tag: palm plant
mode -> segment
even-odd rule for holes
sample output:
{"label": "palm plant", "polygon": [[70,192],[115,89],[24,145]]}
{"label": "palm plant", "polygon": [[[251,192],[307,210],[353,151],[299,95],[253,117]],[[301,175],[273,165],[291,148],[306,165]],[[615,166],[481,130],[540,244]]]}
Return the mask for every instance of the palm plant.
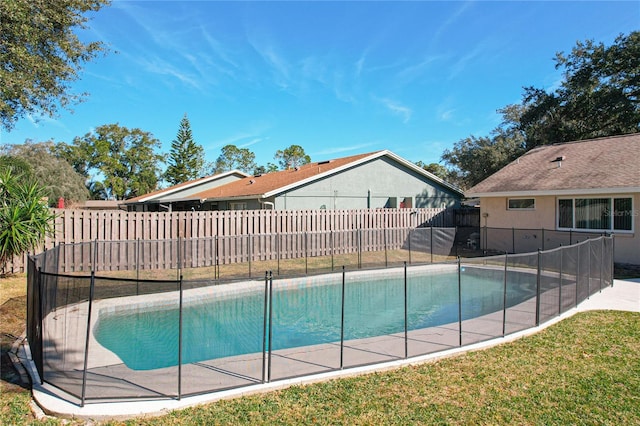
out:
{"label": "palm plant", "polygon": [[44,242],[45,237],[52,234],[54,229],[53,224],[54,214],[48,209],[47,204],[44,200],[44,188],[34,181],[13,172],[11,167],[1,167],[0,172],[0,270],[4,269],[6,263],[15,256],[37,248]]}

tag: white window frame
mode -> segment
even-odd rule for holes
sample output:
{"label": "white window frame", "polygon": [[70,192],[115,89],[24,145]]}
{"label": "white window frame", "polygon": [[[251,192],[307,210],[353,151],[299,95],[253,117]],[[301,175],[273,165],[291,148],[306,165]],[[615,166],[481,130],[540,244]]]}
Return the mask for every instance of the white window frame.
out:
{"label": "white window frame", "polygon": [[[576,196],[556,197],[556,220],[555,218],[556,229],[566,231],[577,231],[599,233],[607,232],[612,233],[625,233],[629,234],[635,232],[635,221],[632,219],[638,214],[635,208],[634,197],[630,194],[624,195],[612,195]],[[579,228],[575,226],[576,222],[576,200],[582,200],[585,199],[609,199],[609,210],[611,214],[610,224],[608,229]],[[631,199],[631,230],[614,229],[614,219],[613,214],[614,200],[617,199]],[[572,200],[572,227],[559,227],[560,215],[560,200]]]}
{"label": "white window frame", "polygon": [[[532,197],[524,197],[520,198],[507,198],[507,210],[512,211],[534,211],[536,208],[536,199]],[[532,200],[533,202],[533,207],[522,208],[516,207],[510,207],[510,201],[514,200]]]}

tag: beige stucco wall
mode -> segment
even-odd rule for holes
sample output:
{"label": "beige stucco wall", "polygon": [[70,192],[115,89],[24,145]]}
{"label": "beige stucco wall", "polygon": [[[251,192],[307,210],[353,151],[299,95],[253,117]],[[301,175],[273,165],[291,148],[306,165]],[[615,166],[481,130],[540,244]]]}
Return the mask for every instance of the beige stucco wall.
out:
{"label": "beige stucco wall", "polygon": [[[498,228],[549,229],[555,229],[555,208],[556,196],[542,196],[540,197],[535,197],[535,210],[507,210],[507,197],[493,197],[481,198],[481,226],[485,226]],[[486,218],[485,213],[489,213]]]}
{"label": "beige stucco wall", "polygon": [[[556,230],[556,216],[557,196],[535,196],[535,210],[507,210],[507,197],[482,197],[480,202],[481,226],[486,226],[494,228],[539,229]],[[636,193],[633,197],[634,224],[632,233],[616,233],[615,246],[615,261],[621,263],[628,263],[640,265],[640,194]],[[614,197],[618,194],[602,194],[603,197]],[[599,195],[595,194],[588,197],[596,197]]]}

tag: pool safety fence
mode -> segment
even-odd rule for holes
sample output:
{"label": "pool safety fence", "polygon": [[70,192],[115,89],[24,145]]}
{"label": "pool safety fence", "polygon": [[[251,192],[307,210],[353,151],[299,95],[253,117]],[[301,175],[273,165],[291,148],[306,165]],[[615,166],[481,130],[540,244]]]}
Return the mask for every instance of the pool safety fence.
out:
{"label": "pool safety fence", "polygon": [[87,274],[92,271],[113,277],[143,279],[174,279],[183,273],[185,279],[223,280],[254,278],[265,270],[272,270],[276,276],[310,274],[332,272],[343,265],[350,269],[401,266],[405,261],[409,264],[433,263],[463,257],[470,257],[506,253],[513,254],[547,250],[576,243],[607,234],[539,229],[491,228],[456,227],[452,228],[425,227],[419,228],[357,229],[346,231],[329,231],[261,234],[248,234],[236,236],[181,239],[110,241],[95,240],[91,242],[58,245],[36,256],[37,267],[48,273]]}
{"label": "pool safety fence", "polygon": [[158,280],[99,276],[94,270],[85,275],[63,274],[53,269],[46,271],[43,256],[29,258],[27,305],[27,333],[30,352],[41,381],[65,392],[70,401],[82,406],[87,403],[141,399],[172,399],[419,356],[463,346],[532,328],[565,312],[613,283],[613,237],[606,236],[551,250],[464,259],[423,265],[411,265],[373,270],[350,270],[342,266],[332,273],[283,279],[267,269],[254,279],[215,285],[205,280],[186,280],[182,274],[169,280]]}
{"label": "pool safety fence", "polygon": [[478,248],[482,249],[483,253],[526,253],[538,250],[548,250],[562,246],[566,246],[590,239],[596,238],[600,236],[609,235],[608,231],[598,232],[567,230],[555,230],[540,228],[535,229],[482,227],[472,234],[471,238],[468,240],[468,244]]}

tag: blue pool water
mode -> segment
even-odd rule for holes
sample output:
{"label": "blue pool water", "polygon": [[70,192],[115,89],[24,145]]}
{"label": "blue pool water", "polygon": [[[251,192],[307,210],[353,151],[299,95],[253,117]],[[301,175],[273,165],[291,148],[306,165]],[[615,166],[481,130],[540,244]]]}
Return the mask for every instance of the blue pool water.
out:
{"label": "blue pool water", "polygon": [[[219,297],[200,298],[197,302],[184,303],[183,312],[183,327],[182,360],[184,364],[237,355],[263,352],[264,284],[256,283],[254,291]],[[321,277],[301,278],[294,284],[280,285],[278,280],[273,282],[272,345],[273,350],[340,341],[342,289],[340,275]],[[178,297],[168,306],[139,306],[100,314],[93,333],[100,344],[116,354],[130,369],[147,370],[177,365],[179,324]],[[347,277],[345,288],[345,340],[364,338],[404,332],[404,280],[401,270],[397,275],[380,278],[370,274],[365,280],[357,280]],[[458,321],[458,277],[456,269],[449,272],[428,272],[422,275],[410,274],[407,281],[408,307],[408,330],[420,329]],[[504,309],[504,284],[501,271],[479,270],[470,271],[468,267],[462,274],[462,320]],[[507,305],[511,306],[533,296],[535,292],[535,277],[533,282],[524,281],[517,286],[509,286],[507,293]]]}

